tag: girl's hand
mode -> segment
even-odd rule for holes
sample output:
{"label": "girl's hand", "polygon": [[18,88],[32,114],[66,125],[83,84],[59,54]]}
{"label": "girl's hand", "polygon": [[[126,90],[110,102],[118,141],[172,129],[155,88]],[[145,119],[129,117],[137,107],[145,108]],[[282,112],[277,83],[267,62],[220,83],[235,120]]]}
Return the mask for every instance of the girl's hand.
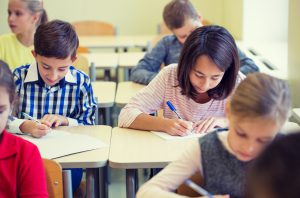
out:
{"label": "girl's hand", "polygon": [[68,119],[65,117],[60,115],[54,114],[47,114],[41,119],[41,123],[47,125],[49,127],[57,127],[62,125],[66,126],[70,123],[68,123]]}
{"label": "girl's hand", "polygon": [[193,128],[193,124],[192,122],[179,119],[166,119],[165,125],[164,128],[165,130],[163,131],[171,135],[176,136],[184,136],[188,134]]}
{"label": "girl's hand", "polygon": [[39,138],[46,135],[48,133],[50,129],[47,125],[35,122],[36,121],[29,120],[25,120],[20,126],[20,130],[24,133],[28,133],[32,135],[34,137]]}
{"label": "girl's hand", "polygon": [[201,120],[199,121],[194,123],[193,128],[194,132],[197,133],[206,133],[212,130],[217,127],[219,127],[223,128],[228,126],[228,122],[226,118],[219,118],[214,117],[203,120]]}

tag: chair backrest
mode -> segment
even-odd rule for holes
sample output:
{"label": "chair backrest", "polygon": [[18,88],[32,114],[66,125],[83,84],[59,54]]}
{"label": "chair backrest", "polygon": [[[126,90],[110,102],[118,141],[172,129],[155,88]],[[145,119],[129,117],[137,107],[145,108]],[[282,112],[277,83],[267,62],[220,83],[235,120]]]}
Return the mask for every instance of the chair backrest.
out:
{"label": "chair backrest", "polygon": [[74,61],[73,66],[77,69],[82,71],[86,74],[89,75],[89,63],[87,58],[81,54],[77,54],[77,58],[75,62]]}
{"label": "chair backrest", "polygon": [[[177,189],[177,194],[183,195],[189,197],[199,197],[200,195],[192,189],[186,185],[184,184],[180,185]],[[204,186],[203,185],[204,182],[202,177],[200,173],[200,172],[195,173],[190,179],[192,180],[192,181],[200,186]]]}
{"label": "chair backrest", "polygon": [[45,169],[47,181],[47,186],[49,197],[54,198],[63,198],[63,184],[62,169],[59,163],[56,162],[52,160],[47,159],[43,159],[43,164]]}
{"label": "chair backrest", "polygon": [[98,21],[78,21],[73,23],[74,29],[75,27],[76,33],[80,36],[95,36],[116,35],[116,28],[111,24],[106,22]]}

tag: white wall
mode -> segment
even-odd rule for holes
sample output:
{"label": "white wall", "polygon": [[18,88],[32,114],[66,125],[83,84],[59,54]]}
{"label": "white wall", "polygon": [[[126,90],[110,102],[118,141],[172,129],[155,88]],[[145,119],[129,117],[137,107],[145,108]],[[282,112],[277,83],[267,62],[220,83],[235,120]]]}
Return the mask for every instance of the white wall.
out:
{"label": "white wall", "polygon": [[[155,0],[151,1],[143,0],[109,0],[111,1],[103,0],[44,0],[44,4],[50,19],[60,19],[72,22],[77,20],[92,19],[96,19],[110,22],[114,24],[118,27],[119,34],[123,35],[134,34],[156,34],[157,28],[157,24],[162,21],[162,14],[163,8],[170,0]],[[191,0],[194,5],[201,13],[205,18],[216,24],[228,26],[229,29],[233,31],[232,35],[241,35],[237,30],[235,23],[228,24],[224,24],[224,17],[227,16],[226,21],[230,20],[237,16],[233,14],[228,15],[224,9],[229,7],[225,7],[225,2],[230,1],[228,0]],[[10,31],[6,21],[7,19],[7,8],[8,0],[0,0],[0,34],[5,33]],[[231,4],[230,9],[234,10],[236,5],[233,1],[237,1],[241,2],[243,0],[231,0]],[[236,9],[237,10],[241,11],[241,7]]]}

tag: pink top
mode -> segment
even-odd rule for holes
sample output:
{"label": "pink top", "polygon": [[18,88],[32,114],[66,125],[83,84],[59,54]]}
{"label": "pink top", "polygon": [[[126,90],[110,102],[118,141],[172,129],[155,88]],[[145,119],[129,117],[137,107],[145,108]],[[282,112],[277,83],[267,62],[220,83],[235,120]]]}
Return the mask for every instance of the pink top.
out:
{"label": "pink top", "polygon": [[[139,91],[122,110],[119,116],[119,120],[118,127],[129,127],[139,114],[144,113],[148,114],[153,113],[160,109],[163,109],[164,117],[172,119],[177,118],[176,114],[170,110],[166,103],[167,101],[171,101],[174,106],[181,117],[185,120],[194,122],[212,117],[225,117],[225,106],[226,100],[216,100],[212,99],[206,103],[202,104],[197,103],[193,99],[189,98],[185,95],[181,95],[181,89],[178,85],[177,74],[177,64],[172,64],[168,66],[163,68],[159,73],[149,84],[149,85]],[[246,77],[243,74],[239,72],[237,79],[237,84]]]}

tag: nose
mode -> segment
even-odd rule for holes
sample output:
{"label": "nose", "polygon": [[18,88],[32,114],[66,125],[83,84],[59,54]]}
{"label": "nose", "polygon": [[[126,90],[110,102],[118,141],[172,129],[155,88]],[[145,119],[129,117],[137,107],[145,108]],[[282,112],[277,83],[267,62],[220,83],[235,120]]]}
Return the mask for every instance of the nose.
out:
{"label": "nose", "polygon": [[244,144],[244,149],[243,149],[245,154],[250,155],[252,155],[253,154],[255,150],[255,146],[253,142],[248,142]]}
{"label": "nose", "polygon": [[208,78],[204,78],[202,82],[202,84],[201,89],[204,90],[208,90],[210,86],[210,80]]}
{"label": "nose", "polygon": [[53,71],[48,74],[48,79],[52,81],[55,81],[57,78],[58,77],[57,72]]}
{"label": "nose", "polygon": [[13,16],[15,15],[12,14],[8,15],[8,20],[9,22],[13,21],[15,17]]}

